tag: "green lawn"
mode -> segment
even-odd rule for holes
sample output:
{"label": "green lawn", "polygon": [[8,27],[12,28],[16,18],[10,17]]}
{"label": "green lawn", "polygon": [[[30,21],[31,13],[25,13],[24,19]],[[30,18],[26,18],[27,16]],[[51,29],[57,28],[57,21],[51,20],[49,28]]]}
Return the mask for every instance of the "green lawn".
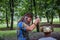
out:
{"label": "green lawn", "polygon": [[[17,37],[16,31],[17,32],[16,30],[7,30],[5,31],[0,31],[0,38],[9,38],[10,39],[11,38],[12,39]],[[56,32],[60,32],[60,28],[54,28],[55,33]],[[36,28],[35,30],[32,31],[35,32],[36,32]]]}
{"label": "green lawn", "polygon": [[[53,24],[60,24],[59,19],[60,18],[54,18],[53,20]],[[47,19],[46,18],[42,18],[41,20],[41,24],[43,22],[47,22]]]}
{"label": "green lawn", "polygon": [[[2,31],[0,30],[0,37],[7,37],[10,36],[8,37],[16,36],[16,30],[8,30]],[[58,19],[54,18],[53,22],[56,24],[59,24],[59,19],[57,18]],[[0,24],[0,29],[2,28],[6,28],[6,24]],[[60,32],[60,28],[54,28],[55,33],[56,32]],[[14,26],[15,29],[17,26],[16,22],[17,23],[16,21],[13,26]],[[47,21],[45,19],[41,21]],[[36,28],[35,30],[32,31],[35,32],[36,32]],[[10,24],[9,25],[10,27]]]}
{"label": "green lawn", "polygon": [[[60,28],[53,28],[55,32],[60,32]],[[36,29],[34,29],[33,32],[36,32]]]}
{"label": "green lawn", "polygon": [[[54,18],[53,20],[53,24],[60,24],[59,19],[60,18]],[[0,28],[6,28],[6,24],[0,24]],[[41,24],[42,23],[47,21],[46,18],[42,18],[41,20]],[[13,25],[15,29],[17,26],[17,21],[14,21],[14,25]],[[10,28],[10,23],[9,26]]]}
{"label": "green lawn", "polygon": [[[0,24],[0,28],[7,28],[6,25],[7,24]],[[17,24],[13,24],[13,28],[16,28],[17,26]],[[9,26],[10,28],[10,23]]]}
{"label": "green lawn", "polygon": [[8,31],[0,31],[0,37],[11,37],[16,36],[16,30],[12,30]]}
{"label": "green lawn", "polygon": [[[8,37],[16,36],[16,30],[9,30],[5,31],[0,31],[0,37],[5,37],[8,36],[6,37],[10,36]],[[60,28],[54,28],[54,31],[59,32],[60,32]],[[36,32],[36,28],[35,30],[32,31],[35,32]]]}
{"label": "green lawn", "polygon": [[54,28],[54,31],[59,32],[60,32],[60,28]]}

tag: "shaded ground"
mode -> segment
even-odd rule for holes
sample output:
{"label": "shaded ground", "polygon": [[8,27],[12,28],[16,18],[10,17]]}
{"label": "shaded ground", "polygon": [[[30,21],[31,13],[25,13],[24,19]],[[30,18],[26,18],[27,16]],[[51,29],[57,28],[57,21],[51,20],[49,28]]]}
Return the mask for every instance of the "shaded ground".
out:
{"label": "shaded ground", "polygon": [[[29,37],[30,37],[30,40],[37,40],[42,37],[44,37],[44,34],[41,32],[32,32]],[[0,40],[17,40],[17,37],[15,36],[9,36],[11,37],[7,36],[2,36],[4,37],[0,37]],[[53,37],[57,39],[58,40],[60,40],[60,32],[54,32],[50,35]]]}
{"label": "shaded ground", "polygon": [[[13,33],[13,35],[11,31],[10,34],[6,35],[8,36],[5,35],[6,33],[5,34],[1,36],[1,33],[0,36],[0,40],[17,40],[16,32]],[[30,33],[30,36],[29,36],[31,40],[37,40],[42,37],[44,37],[44,34],[41,32],[34,32]],[[58,40],[60,40],[60,32],[54,32],[50,35],[53,37],[57,39]],[[60,27],[60,24],[54,24],[52,25],[44,23],[45,24],[40,26],[50,26],[48,25],[55,27]],[[10,30],[10,28],[0,28],[1,32],[2,31]],[[15,30],[17,28],[12,29]],[[57,30],[57,29],[56,28],[56,30]],[[2,34],[3,34],[3,33],[2,32]],[[14,33],[15,33],[15,34],[14,35]]]}
{"label": "shaded ground", "polygon": [[[5,28],[7,27],[3,28],[0,28],[0,31],[3,31],[10,30],[10,28]],[[16,28],[13,28],[13,30],[16,30]]]}
{"label": "shaded ground", "polygon": [[7,30],[9,31],[6,30],[4,31],[0,31],[0,40],[16,40],[17,39],[16,36],[16,30]]}
{"label": "shaded ground", "polygon": [[0,37],[0,40],[17,40],[16,36],[11,37],[7,36],[9,37]]}
{"label": "shaded ground", "polygon": [[[44,23],[39,26],[51,26],[55,28],[60,28],[60,24],[51,24],[53,25],[50,24]],[[5,27],[4,28],[0,28],[1,31],[10,30],[10,26],[9,28]],[[15,30],[17,28],[15,27],[12,29]]]}
{"label": "shaded ground", "polygon": [[44,23],[40,25],[43,26],[49,26],[56,27],[60,27],[60,24],[52,24]]}
{"label": "shaded ground", "polygon": [[[42,37],[44,37],[44,34],[41,32],[37,32],[39,33],[31,33],[30,38],[32,40],[37,40]],[[60,32],[53,32],[51,35],[51,37],[56,38],[58,40],[60,40]]]}

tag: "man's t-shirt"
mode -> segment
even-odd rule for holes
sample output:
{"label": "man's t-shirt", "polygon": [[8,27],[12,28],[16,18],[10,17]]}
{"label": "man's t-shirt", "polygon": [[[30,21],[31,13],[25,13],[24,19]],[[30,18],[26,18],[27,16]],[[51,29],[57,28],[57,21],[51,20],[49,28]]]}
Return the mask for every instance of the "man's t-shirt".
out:
{"label": "man's t-shirt", "polygon": [[[27,28],[23,27],[24,22],[19,22],[18,25],[19,30],[19,34],[17,35],[17,39],[20,40],[26,40],[26,39],[23,34],[23,30],[27,35],[26,29]],[[17,29],[17,31],[18,31],[18,30]]]}
{"label": "man's t-shirt", "polygon": [[57,40],[55,38],[49,37],[45,37],[43,38],[38,39],[40,40]]}

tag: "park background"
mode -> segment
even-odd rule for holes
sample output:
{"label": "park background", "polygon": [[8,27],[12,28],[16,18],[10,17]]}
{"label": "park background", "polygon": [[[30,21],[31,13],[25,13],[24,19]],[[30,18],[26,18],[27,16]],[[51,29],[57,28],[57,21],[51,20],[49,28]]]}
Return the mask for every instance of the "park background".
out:
{"label": "park background", "polygon": [[[39,17],[41,21],[40,20],[40,25],[46,25],[44,24],[49,25],[53,25],[54,31],[55,32],[60,32],[60,0],[0,0],[0,40],[16,40],[17,38],[15,37],[17,37],[16,33],[17,29],[17,23],[19,19],[21,19],[22,16],[27,12],[32,12],[33,17],[32,22],[32,24],[34,20],[38,15]],[[39,28],[37,28],[31,32],[37,32],[35,33],[39,32]],[[38,25],[37,25],[37,26],[41,27]]]}

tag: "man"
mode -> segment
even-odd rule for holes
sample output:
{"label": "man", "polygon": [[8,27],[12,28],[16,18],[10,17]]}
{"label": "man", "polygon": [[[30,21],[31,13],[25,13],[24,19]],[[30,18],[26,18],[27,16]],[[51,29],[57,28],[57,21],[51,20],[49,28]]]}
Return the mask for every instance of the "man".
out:
{"label": "man", "polygon": [[29,35],[28,37],[29,31],[32,31],[36,26],[39,22],[40,20],[38,17],[32,25],[30,25],[31,19],[32,21],[32,16],[34,16],[30,13],[26,13],[22,18],[21,21],[20,19],[17,25],[18,26],[17,30],[18,28],[17,33],[17,39],[20,40],[29,40]]}
{"label": "man", "polygon": [[42,30],[44,33],[45,37],[38,39],[41,40],[57,40],[55,38],[51,37],[50,36],[52,31],[53,31],[51,27],[52,26],[44,26],[43,25]]}

